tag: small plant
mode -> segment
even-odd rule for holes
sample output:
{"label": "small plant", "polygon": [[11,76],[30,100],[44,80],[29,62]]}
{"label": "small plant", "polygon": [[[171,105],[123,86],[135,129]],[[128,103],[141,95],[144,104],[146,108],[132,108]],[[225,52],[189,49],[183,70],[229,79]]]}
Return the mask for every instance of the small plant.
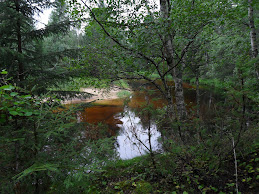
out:
{"label": "small plant", "polygon": [[136,187],[135,192],[138,194],[152,193],[152,191],[153,189],[151,184],[150,183],[143,180],[140,181],[139,180],[136,184]]}
{"label": "small plant", "polygon": [[123,91],[119,91],[117,94],[118,97],[121,98],[125,98],[130,96],[131,94],[131,92],[126,90],[121,90]]}
{"label": "small plant", "polygon": [[115,81],[114,84],[121,88],[128,89],[130,88],[129,84],[124,80],[117,80],[119,81]]}

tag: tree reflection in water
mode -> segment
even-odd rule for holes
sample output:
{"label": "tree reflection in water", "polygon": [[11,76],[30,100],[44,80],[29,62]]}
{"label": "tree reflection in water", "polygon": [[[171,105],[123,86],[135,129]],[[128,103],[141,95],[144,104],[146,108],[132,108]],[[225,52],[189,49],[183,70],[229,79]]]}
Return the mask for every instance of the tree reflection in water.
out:
{"label": "tree reflection in water", "polygon": [[161,150],[161,145],[158,141],[158,137],[159,139],[161,137],[161,133],[157,130],[157,126],[154,122],[150,121],[150,127],[146,127],[141,123],[141,119],[132,111],[129,108],[125,107],[124,110],[124,115],[120,117],[122,124],[119,124],[120,129],[118,133],[117,139],[117,143],[116,148],[118,152],[121,159],[128,159],[148,153],[151,151],[156,151]]}

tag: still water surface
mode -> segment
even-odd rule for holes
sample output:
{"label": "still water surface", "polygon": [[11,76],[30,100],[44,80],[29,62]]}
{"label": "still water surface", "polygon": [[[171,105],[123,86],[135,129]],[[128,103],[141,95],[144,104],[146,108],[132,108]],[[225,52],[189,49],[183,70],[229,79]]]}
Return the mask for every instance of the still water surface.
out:
{"label": "still water surface", "polygon": [[[83,111],[78,114],[78,122],[87,122],[93,124],[98,124],[100,121],[108,126],[111,136],[116,136],[116,140],[115,147],[121,159],[128,159],[145,154],[151,146],[152,150],[155,151],[161,150],[161,144],[159,143],[159,139],[161,136],[156,124],[154,121],[149,121],[148,124],[145,124],[144,120],[137,115],[133,110],[137,110],[137,113],[140,112],[144,104],[148,101],[152,101],[153,107],[162,107],[167,104],[164,100],[157,98],[160,96],[159,92],[155,90],[152,86],[146,84],[145,88],[149,91],[153,90],[152,94],[143,91],[135,90],[130,97],[129,103],[125,104],[123,99],[104,100],[98,101],[98,104],[87,108]],[[190,87],[185,89],[185,102],[190,109],[195,103],[195,90]],[[204,108],[205,103],[202,103],[201,108]],[[203,102],[208,100],[203,99]]]}

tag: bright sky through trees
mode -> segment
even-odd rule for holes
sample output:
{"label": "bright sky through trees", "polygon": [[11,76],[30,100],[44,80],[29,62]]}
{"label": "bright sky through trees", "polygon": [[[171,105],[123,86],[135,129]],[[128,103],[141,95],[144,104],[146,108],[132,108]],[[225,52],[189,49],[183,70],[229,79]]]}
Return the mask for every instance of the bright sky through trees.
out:
{"label": "bright sky through trees", "polygon": [[46,24],[47,26],[48,22],[52,9],[46,9],[42,12],[44,13],[40,13],[34,16],[37,21],[36,26],[37,29],[44,28]]}

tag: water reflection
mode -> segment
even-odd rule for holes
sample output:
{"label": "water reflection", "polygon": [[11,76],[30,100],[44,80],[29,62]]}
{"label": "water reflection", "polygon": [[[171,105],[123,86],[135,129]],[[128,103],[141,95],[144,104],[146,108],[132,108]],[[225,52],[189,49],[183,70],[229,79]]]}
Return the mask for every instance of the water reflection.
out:
{"label": "water reflection", "polygon": [[[122,159],[127,159],[135,157],[144,154],[149,148],[151,143],[153,151],[158,151],[161,147],[157,139],[161,136],[160,132],[159,132],[155,123],[150,120],[150,129],[151,133],[150,144],[149,141],[148,128],[146,122],[144,122],[145,119],[141,118],[133,112],[133,109],[140,111],[142,106],[147,103],[147,99],[153,104],[155,108],[162,107],[166,105],[166,101],[160,98],[158,98],[160,94],[153,86],[149,85],[145,85],[144,88],[150,92],[144,92],[135,88],[143,88],[143,86],[140,86],[138,82],[134,83],[138,85],[132,87],[137,89],[133,92],[128,104],[124,106],[123,100],[121,99],[104,100],[98,101],[96,105],[87,108],[83,111],[78,113],[78,122],[84,122],[94,124],[103,123],[107,125],[109,131],[109,135],[116,136],[116,144],[115,146],[119,154]],[[185,97],[185,102],[189,111],[192,110],[196,103],[195,90],[191,87],[186,87],[184,91]],[[201,115],[208,109],[209,94],[204,90],[201,99]],[[87,128],[86,127],[86,131],[91,129]]]}
{"label": "water reflection", "polygon": [[117,138],[116,137],[117,143],[116,148],[118,152],[121,159],[128,159],[136,157],[144,154],[150,150],[150,146],[151,146],[153,151],[157,151],[157,150],[161,149],[161,146],[159,142],[158,143],[158,138],[161,137],[161,133],[157,130],[157,127],[155,123],[151,122],[150,125],[150,132],[149,134],[148,128],[143,127],[141,120],[134,112],[129,109],[130,108],[125,107],[124,112],[124,114],[120,119],[123,123],[118,125],[120,128]]}

